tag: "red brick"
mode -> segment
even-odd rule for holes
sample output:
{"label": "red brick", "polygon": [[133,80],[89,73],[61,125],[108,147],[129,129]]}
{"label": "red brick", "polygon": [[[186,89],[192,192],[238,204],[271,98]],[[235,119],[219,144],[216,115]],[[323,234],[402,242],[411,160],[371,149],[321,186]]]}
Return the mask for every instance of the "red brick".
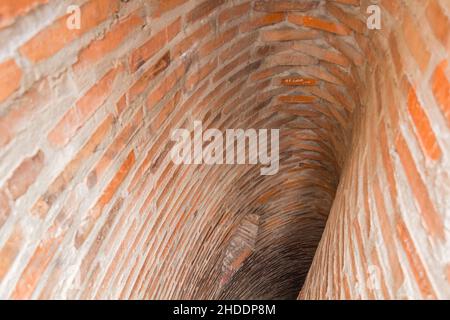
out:
{"label": "red brick", "polygon": [[365,23],[358,18],[353,16],[352,14],[342,9],[338,6],[334,4],[331,2],[327,2],[326,5],[327,10],[336,18],[343,24],[345,25],[356,32],[360,33],[364,33],[364,32],[367,28]]}
{"label": "red brick", "polygon": [[249,61],[249,60],[251,56],[249,51],[244,51],[243,53],[239,55],[234,59],[217,71],[213,79],[214,83],[219,81],[221,80],[228,74],[239,66]]}
{"label": "red brick", "polygon": [[101,143],[103,141],[110,130],[113,122],[113,117],[109,114],[106,118],[96,130],[89,139],[75,156],[67,165],[64,169],[50,185],[47,190],[37,201],[34,205],[31,211],[35,216],[41,217],[45,217],[48,212],[60,195],[75,176],[82,165],[88,159]]}
{"label": "red brick", "polygon": [[423,108],[420,104],[418,100],[415,92],[413,88],[410,88],[408,96],[408,110],[411,117],[414,123],[416,130],[417,135],[425,154],[432,160],[438,160],[442,155],[442,153],[430,123],[430,121]]}
{"label": "red brick", "polygon": [[56,147],[64,147],[69,141],[85,123],[109,97],[112,91],[114,82],[118,75],[122,71],[122,67],[116,67],[108,72],[98,83],[88,90],[88,91],[82,98],[77,101],[75,105],[69,109],[58,123],[55,128],[52,129],[48,136],[50,143]]}
{"label": "red brick", "polygon": [[221,12],[218,18],[219,24],[223,24],[230,21],[241,18],[245,16],[249,13],[250,9],[250,2],[245,2],[245,3],[231,7],[222,11]]}
{"label": "red brick", "polygon": [[240,26],[240,32],[248,32],[256,29],[262,27],[282,22],[285,18],[285,17],[284,13],[270,13],[272,14],[263,15],[256,18],[250,21],[245,23]]}
{"label": "red brick", "polygon": [[61,242],[69,226],[68,224],[64,226],[59,225],[58,217],[52,227],[47,232],[44,237],[40,242],[21,275],[11,296],[12,299],[30,299],[30,298],[43,274],[52,259],[58,250]]}
{"label": "red brick", "polygon": [[106,220],[102,226],[89,250],[83,259],[80,268],[80,281],[85,282],[89,271],[91,270],[94,264],[94,261],[106,238],[110,232],[121,208],[123,204],[123,198],[119,198],[115,203],[112,208],[108,213]]}
{"label": "red brick", "polygon": [[413,16],[406,12],[402,17],[402,24],[401,26],[403,31],[405,42],[409,49],[409,50],[416,61],[422,72],[425,72],[430,60],[431,55],[427,47],[426,42],[421,34],[421,29],[418,24],[413,20]]}
{"label": "red brick", "polygon": [[254,5],[254,11],[273,12],[277,12],[298,11],[306,11],[316,8],[318,3],[315,1],[302,1],[282,0],[272,1],[256,1]]}
{"label": "red brick", "polygon": [[340,35],[348,35],[352,32],[346,26],[328,21],[318,18],[311,16],[303,16],[292,14],[288,14],[288,21],[297,25],[316,29]]}
{"label": "red brick", "polygon": [[0,103],[4,101],[19,88],[21,83],[22,77],[22,71],[19,67],[14,60],[7,60],[7,61],[0,63],[0,74],[2,75],[0,78]]}
{"label": "red brick", "polygon": [[442,218],[436,210],[435,206],[430,198],[428,190],[419,173],[413,158],[404,138],[400,135],[398,135],[395,142],[396,148],[408,180],[410,187],[413,192],[417,205],[420,214],[430,235],[443,239],[444,237],[444,228]]}
{"label": "red brick", "polygon": [[224,45],[228,43],[236,37],[238,31],[238,27],[233,27],[223,32],[219,35],[206,43],[200,48],[199,53],[203,58],[207,56]]}
{"label": "red brick", "polygon": [[130,63],[132,71],[136,71],[138,69],[149,59],[162,49],[167,42],[167,32],[165,28],[154,35],[145,43],[140,47],[133,52],[130,58]]}
{"label": "red brick", "polygon": [[450,265],[447,265],[446,268],[446,278],[448,283],[450,283]]}
{"label": "red brick", "polygon": [[341,41],[339,38],[329,37],[326,40],[334,47],[349,59],[354,65],[359,66],[363,65],[365,60],[364,57],[360,51],[352,45],[344,41]]}
{"label": "red brick", "polygon": [[156,132],[160,129],[163,123],[169,118],[172,113],[176,111],[177,106],[180,101],[181,96],[180,92],[177,92],[172,99],[171,99],[161,108],[160,112],[156,115],[152,121],[151,125],[152,129]]}
{"label": "red brick", "polygon": [[173,59],[177,58],[188,51],[193,45],[193,44],[202,40],[211,30],[211,25],[207,24],[200,27],[194,31],[194,32],[187,36],[175,46],[172,52]]}
{"label": "red brick", "polygon": [[318,33],[312,30],[298,30],[295,28],[283,28],[281,29],[269,30],[265,30],[261,32],[261,40],[266,42],[281,41],[306,40],[311,39],[315,39],[318,37]]}
{"label": "red brick", "polygon": [[374,198],[377,210],[378,224],[380,227],[384,242],[383,242],[387,252],[390,269],[390,274],[392,275],[393,289],[398,291],[404,280],[404,275],[398,255],[395,249],[395,240],[394,233],[395,227],[391,221],[395,222],[400,218],[395,211],[389,212],[386,208],[385,199],[382,193],[380,185],[380,180],[376,179],[373,183],[373,198]]}
{"label": "red brick", "polygon": [[23,160],[21,164],[17,167],[8,181],[7,184],[8,189],[14,200],[15,200],[22,196],[35,181],[38,176],[43,168],[45,159],[44,153],[42,151],[38,151],[34,156]]}
{"label": "red brick", "polygon": [[393,166],[392,159],[389,152],[390,141],[388,139],[386,129],[384,122],[380,122],[380,127],[379,131],[380,135],[380,146],[382,158],[383,163],[386,176],[388,181],[390,194],[394,207],[396,207],[397,197],[397,189],[395,180],[394,175],[394,170]]}
{"label": "red brick", "polygon": [[166,0],[162,1],[155,1],[153,4],[153,11],[152,16],[157,17],[159,17],[164,14],[188,2],[188,0]]}
{"label": "red brick", "polygon": [[146,102],[147,108],[150,109],[162,100],[165,95],[171,90],[172,90],[178,81],[185,75],[186,69],[184,64],[183,63],[171,72],[166,78],[162,80],[158,87],[153,90],[148,96]]}
{"label": "red brick", "polygon": [[449,79],[446,75],[446,71],[448,63],[447,60],[443,60],[436,68],[433,75],[432,80],[432,89],[435,97],[441,110],[444,116],[447,120],[448,125],[450,128],[450,84]]}
{"label": "red brick", "polygon": [[4,191],[2,190],[0,190],[0,228],[1,228],[9,216],[9,215],[11,211],[8,197]]}
{"label": "red brick", "polygon": [[316,98],[312,96],[294,95],[291,95],[287,96],[280,96],[279,98],[280,102],[282,102],[290,104],[294,104],[311,103],[316,101]]}
{"label": "red brick", "polygon": [[290,69],[289,66],[276,66],[266,69],[253,73],[250,78],[253,81],[257,81],[268,78],[286,71]]}
{"label": "red brick", "polygon": [[96,203],[94,207],[89,210],[87,218],[83,225],[78,231],[76,235],[75,242],[76,247],[79,248],[84,242],[89,235],[95,224],[102,212],[105,207],[113,198],[121,185],[126,178],[133,167],[135,163],[135,154],[132,149],[112,179],[103,191],[100,197]]}
{"label": "red brick", "polygon": [[218,60],[219,59],[215,58],[208,62],[197,70],[186,79],[185,88],[190,91],[194,89],[198,84],[201,81],[210,75],[217,67],[218,63]]}
{"label": "red brick", "polygon": [[450,28],[450,21],[449,17],[445,15],[444,9],[439,5],[438,1],[429,1],[426,10],[426,15],[429,23],[435,35],[443,45],[445,48],[449,48],[450,44],[450,36],[449,32]]}
{"label": "red brick", "polygon": [[350,61],[346,57],[339,53],[321,48],[321,47],[308,44],[298,43],[294,43],[292,47],[294,50],[299,51],[317,58],[320,60],[327,61],[345,67],[350,67]]}
{"label": "red brick", "polygon": [[187,22],[190,23],[196,22],[198,20],[203,18],[212,13],[213,10],[225,3],[225,0],[205,0],[194,8],[189,12],[187,14]]}
{"label": "red brick", "polygon": [[110,17],[118,8],[120,0],[91,0],[81,7],[81,28],[71,30],[66,27],[67,20],[70,15],[63,16],[52,24],[40,32],[19,49],[21,53],[33,62],[39,62],[52,56],[69,44]]}
{"label": "red brick", "polygon": [[360,5],[360,1],[362,0],[329,0],[327,1],[332,1],[340,3],[349,5],[358,6]]}
{"label": "red brick", "polygon": [[35,117],[48,106],[52,98],[52,93],[48,79],[44,79],[37,82],[22,95],[15,100],[12,108],[5,110],[4,114],[0,116],[0,147],[5,146],[11,142],[21,130],[25,130],[29,124],[28,119]]}
{"label": "red brick", "polygon": [[143,73],[141,77],[136,81],[130,89],[128,93],[129,101],[131,104],[137,97],[137,96],[144,92],[151,82],[155,78],[170,66],[171,61],[170,58],[170,52],[166,52],[160,59],[147,70]]}
{"label": "red brick", "polygon": [[220,62],[222,63],[232,58],[234,58],[243,52],[245,52],[247,48],[248,48],[254,43],[256,39],[256,35],[254,34],[250,34],[248,35],[243,37],[238,41],[229,47],[221,51],[221,53],[219,57]]}
{"label": "red brick", "polygon": [[302,77],[287,77],[289,78],[285,78],[281,79],[281,83],[282,85],[291,86],[314,86],[317,84],[317,80],[313,79],[306,78]]}
{"label": "red brick", "polygon": [[93,41],[84,49],[79,53],[77,62],[74,66],[74,70],[78,71],[87,67],[97,62],[118,48],[128,37],[135,30],[144,22],[137,14],[133,14],[125,19],[115,26],[108,32],[104,35],[103,39]]}
{"label": "red brick", "polygon": [[90,173],[87,178],[87,184],[90,189],[97,184],[97,181],[104,178],[104,173],[111,165],[120,152],[120,151],[124,149],[132,136],[142,123],[143,115],[142,109],[139,109],[131,122],[124,128],[122,130],[105,152],[95,167]]}
{"label": "red brick", "polygon": [[1,16],[0,25],[0,29],[10,25],[15,21],[17,17],[22,16],[26,14],[33,9],[39,5],[44,4],[48,2],[48,0],[18,0],[13,2],[9,1],[3,1],[0,5],[0,18]]}
{"label": "red brick", "polygon": [[119,100],[116,105],[116,110],[118,115],[120,115],[124,112],[128,105],[126,97],[126,94],[124,94]]}
{"label": "red brick", "polygon": [[417,284],[421,292],[424,299],[437,299],[433,288],[428,278],[427,273],[424,266],[422,261],[418,254],[412,239],[408,230],[406,226],[402,220],[398,220],[397,225],[397,231],[398,235],[411,267]]}
{"label": "red brick", "polygon": [[0,249],[0,281],[2,281],[10,269],[16,258],[22,246],[23,240],[24,242],[22,228],[18,225],[14,227],[12,232],[9,236],[5,243]]}

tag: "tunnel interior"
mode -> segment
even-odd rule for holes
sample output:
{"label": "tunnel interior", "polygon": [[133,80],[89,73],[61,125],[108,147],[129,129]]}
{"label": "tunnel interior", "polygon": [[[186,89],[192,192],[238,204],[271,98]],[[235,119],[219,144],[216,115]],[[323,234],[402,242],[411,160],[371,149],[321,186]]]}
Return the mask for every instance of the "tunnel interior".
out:
{"label": "tunnel interior", "polygon": [[[449,220],[449,167],[450,133],[448,68],[450,7],[446,1],[297,0],[129,0],[79,0],[68,10],[66,1],[35,0],[0,4],[0,68],[7,76],[0,81],[0,297],[22,299],[32,298],[135,299],[244,299],[448,297],[450,293]],[[279,168],[275,175],[261,175],[261,164],[176,165],[171,159],[172,131],[178,128],[188,129],[193,138],[196,120],[206,129],[279,129]],[[373,269],[380,280],[376,291],[367,281]]]}

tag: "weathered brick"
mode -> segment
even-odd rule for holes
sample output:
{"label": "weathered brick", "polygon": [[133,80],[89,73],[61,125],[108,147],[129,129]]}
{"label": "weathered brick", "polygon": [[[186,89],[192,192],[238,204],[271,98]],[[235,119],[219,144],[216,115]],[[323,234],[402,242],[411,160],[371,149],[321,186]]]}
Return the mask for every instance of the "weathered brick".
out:
{"label": "weathered brick", "polygon": [[400,134],[396,138],[396,149],[400,157],[404,169],[417,203],[420,214],[421,214],[430,235],[435,236],[441,239],[444,237],[444,231],[442,221],[442,219],[436,210],[425,184],[419,173],[413,158],[404,138]]}
{"label": "weathered brick", "polygon": [[1,228],[9,216],[10,212],[11,211],[8,197],[4,191],[0,189],[0,228]]}
{"label": "weathered brick", "polygon": [[263,15],[245,23],[240,26],[240,32],[248,32],[261,27],[270,25],[282,22],[285,18],[285,17],[284,13],[273,13],[269,14]]}
{"label": "weathered brick", "polygon": [[345,25],[356,32],[360,33],[364,33],[364,32],[367,28],[365,23],[358,18],[354,17],[352,14],[347,12],[331,2],[327,2],[326,5],[327,10],[336,18],[343,24]]}
{"label": "weathered brick", "polygon": [[443,45],[444,47],[449,48],[450,42],[450,35],[448,31],[450,28],[450,20],[448,16],[447,17],[444,10],[437,1],[429,1],[426,10],[426,15],[431,28],[436,36]]}
{"label": "weathered brick", "polygon": [[14,171],[12,175],[9,179],[7,183],[7,187],[14,200],[15,200],[22,196],[35,181],[39,175],[44,166],[45,162],[45,157],[43,152],[40,149],[35,155],[22,161],[22,162]]}
{"label": "weathered brick", "polygon": [[18,224],[13,230],[6,241],[0,249],[0,281],[2,281],[10,269],[21,249],[24,241],[24,237],[22,228]]}
{"label": "weathered brick", "polygon": [[436,68],[433,75],[432,80],[432,89],[435,97],[442,112],[444,116],[447,120],[448,125],[450,128],[450,83],[449,79],[446,75],[446,71],[448,63],[447,60],[443,60]]}
{"label": "weathered brick", "polygon": [[408,46],[409,50],[416,61],[422,72],[424,72],[427,67],[430,60],[431,55],[423,38],[419,25],[415,22],[413,18],[409,13],[405,13],[402,17],[402,28],[405,39],[407,39],[406,44]]}
{"label": "weathered brick", "polygon": [[238,31],[238,27],[233,27],[226,31],[225,31],[218,36],[214,38],[206,43],[199,49],[199,53],[203,58],[219,48],[229,42],[234,38],[236,37]]}
{"label": "weathered brick", "polygon": [[305,31],[301,30],[298,30],[294,28],[283,28],[285,29],[271,30],[265,30],[261,32],[261,37],[262,41],[270,42],[271,41],[284,41],[303,40],[314,39],[318,36],[317,32],[310,30]]}
{"label": "weathered brick", "polygon": [[20,279],[19,279],[11,296],[12,299],[30,299],[31,295],[34,291],[43,274],[60,246],[62,240],[70,225],[70,223],[62,224],[61,223],[66,217],[66,212],[62,211],[55,220],[52,226],[48,229],[43,238],[39,243],[21,275]]}
{"label": "weathered brick", "polygon": [[3,2],[0,6],[0,18],[1,16],[0,25],[0,29],[10,25],[20,16],[23,16],[36,7],[40,5],[48,2],[48,0],[20,0],[22,1],[7,2]]}
{"label": "weathered brick", "polygon": [[316,17],[310,16],[303,16],[292,14],[288,14],[288,21],[297,25],[321,30],[340,35],[349,35],[351,32],[346,26],[328,21]]}
{"label": "weathered brick", "polygon": [[113,89],[114,82],[120,73],[122,69],[121,67],[116,67],[111,70],[97,83],[91,88],[87,92],[83,97],[76,102],[75,106],[73,106],[65,113],[63,117],[51,131],[48,136],[48,140],[56,147],[60,147],[65,146],[90,117],[97,111],[109,97]]}
{"label": "weathered brick", "polygon": [[218,59],[214,58],[203,66],[201,67],[192,74],[186,79],[185,88],[188,90],[192,90],[198,83],[204,79],[216,69],[218,63]]}
{"label": "weathered brick", "polygon": [[113,121],[113,117],[109,114],[95,131],[89,139],[74,157],[66,166],[62,172],[58,175],[50,185],[47,190],[37,201],[31,210],[34,215],[41,217],[45,217],[48,212],[60,195],[75,176],[79,169],[90,156],[95,152],[97,148],[105,138],[111,128]]}
{"label": "weathered brick", "polygon": [[218,20],[220,24],[223,24],[230,21],[241,18],[247,14],[249,12],[251,4],[250,2],[247,2],[240,4],[227,9],[224,9],[219,15]]}
{"label": "weathered brick", "polygon": [[317,99],[316,98],[312,96],[296,95],[291,95],[287,96],[280,96],[279,99],[282,102],[290,104],[294,104],[311,103],[315,101]]}
{"label": "weathered brick", "polygon": [[37,82],[22,95],[16,99],[15,99],[13,107],[8,110],[2,115],[0,117],[0,147],[6,146],[8,144],[13,141],[17,134],[29,126],[28,119],[35,117],[46,108],[48,104],[52,101],[52,93],[48,79],[44,79]]}
{"label": "weathered brick", "polygon": [[194,43],[198,42],[205,38],[208,33],[211,32],[211,26],[208,24],[205,25],[200,27],[193,32],[189,35],[184,37],[184,39],[179,42],[174,48],[172,52],[173,56],[173,58],[177,58],[181,55],[186,53],[192,47]]}
{"label": "weathered brick", "polygon": [[420,104],[413,88],[410,88],[408,95],[408,110],[411,117],[415,125],[416,131],[422,147],[424,149],[424,153],[433,160],[437,160],[441,157],[442,153],[441,149],[437,141],[432,127],[431,126],[430,121],[423,108]]}
{"label": "weathered brick", "polygon": [[317,84],[317,80],[300,77],[287,77],[289,78],[285,78],[281,79],[281,83],[282,85],[293,86],[313,86]]}
{"label": "weathered brick", "polygon": [[158,87],[155,88],[148,96],[146,102],[148,110],[150,109],[162,100],[162,99],[169,91],[173,89],[177,82],[185,75],[186,69],[185,65],[183,63],[174,70],[162,80]]}
{"label": "weathered brick", "polygon": [[199,4],[189,12],[187,14],[187,22],[190,23],[196,22],[198,20],[203,18],[225,2],[225,0],[206,0]]}
{"label": "weathered brick", "polygon": [[[0,3],[0,28],[6,44],[0,49],[2,78],[0,82],[0,199],[0,288],[4,298],[136,299],[209,298],[253,298],[261,293],[267,298],[298,297],[308,299],[380,299],[445,298],[450,279],[448,261],[442,258],[448,246],[445,212],[448,131],[450,127],[448,65],[448,9],[443,0],[399,1],[381,0],[382,30],[368,30],[366,25],[368,0],[276,0],[234,1],[212,0],[123,1],[89,0],[78,1],[82,12],[82,30],[67,30],[63,4],[45,0],[18,0]],[[193,120],[203,121],[203,129],[254,128],[280,129],[280,169],[273,177],[260,176],[258,165],[175,165],[170,158],[173,128],[192,128]],[[240,233],[248,214],[265,218]]]}
{"label": "weathered brick", "polygon": [[142,74],[142,75],[133,85],[129,90],[128,95],[130,102],[133,102],[137,96],[144,92],[145,90],[152,81],[155,78],[170,66],[171,60],[170,56],[170,52],[166,52],[158,61]]}
{"label": "weathered brick", "polygon": [[165,0],[163,1],[155,1],[151,4],[153,4],[153,11],[152,16],[157,17],[159,17],[164,14],[188,2],[188,0]]}
{"label": "weathered brick", "polygon": [[2,75],[0,79],[0,103],[4,101],[20,87],[22,76],[22,71],[19,67],[14,60],[7,60],[7,61],[0,63],[0,74]]}
{"label": "weathered brick", "polygon": [[83,225],[78,231],[76,235],[75,242],[76,247],[79,248],[83,244],[90,233],[101,214],[106,205],[112,200],[116,193],[119,188],[132,169],[135,163],[135,155],[134,151],[131,151],[123,162],[118,170],[115,174],[112,179],[103,191],[93,208],[91,208],[87,214],[87,218]]}
{"label": "weathered brick", "polygon": [[293,49],[304,53],[325,61],[346,67],[350,66],[350,61],[346,57],[339,53],[321,48],[321,47],[308,44],[298,43],[294,43]]}
{"label": "weathered brick", "polygon": [[289,0],[281,0],[276,1],[255,1],[254,6],[255,11],[272,12],[277,12],[298,11],[306,11],[316,8],[318,3],[315,1],[301,1],[301,2]]}
{"label": "weathered brick", "polygon": [[427,273],[419,256],[416,251],[414,244],[408,230],[404,223],[400,220],[398,220],[397,227],[397,231],[403,247],[407,256],[410,265],[413,270],[414,276],[424,299],[436,299],[436,294],[435,296],[434,290],[428,278]]}
{"label": "weathered brick", "polygon": [[97,184],[98,180],[103,178],[105,172],[111,165],[114,160],[118,155],[122,149],[124,149],[132,136],[139,127],[143,119],[143,114],[142,109],[139,109],[130,123],[125,126],[105,152],[102,157],[98,162],[95,167],[89,174],[87,178],[87,184],[90,189]]}
{"label": "weathered brick", "polygon": [[92,42],[84,49],[79,54],[77,63],[73,66],[76,71],[82,70],[104,58],[104,56],[109,54],[121,45],[133,31],[135,31],[143,22],[142,18],[135,14],[133,14],[122,21],[105,34],[103,38]]}

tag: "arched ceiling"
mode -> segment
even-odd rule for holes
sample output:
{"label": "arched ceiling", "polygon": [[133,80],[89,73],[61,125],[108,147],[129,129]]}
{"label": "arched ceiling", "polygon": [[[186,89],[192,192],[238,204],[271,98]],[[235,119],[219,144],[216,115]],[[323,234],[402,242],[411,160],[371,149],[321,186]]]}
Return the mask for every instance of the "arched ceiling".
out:
{"label": "arched ceiling", "polygon": [[[365,25],[359,17],[360,8],[351,1],[203,1],[190,1],[187,17],[189,24],[181,33],[182,40],[169,43],[170,63],[176,85],[166,93],[165,104],[157,108],[159,115],[166,114],[169,118],[159,127],[153,128],[155,151],[167,156],[171,143],[166,143],[169,130],[179,126],[192,129],[193,120],[202,121],[204,128],[218,128],[223,131],[229,128],[280,128],[280,169],[275,176],[261,176],[258,165],[195,165],[175,166],[163,155],[142,167],[147,176],[161,171],[149,197],[160,218],[151,231],[164,237],[150,240],[147,262],[139,274],[142,279],[134,290],[136,295],[145,291],[146,298],[296,298],[307,273],[331,206],[351,134],[353,110],[359,107],[357,68],[365,62],[357,44]],[[169,1],[166,9],[162,2],[154,9],[160,16],[161,23],[169,25],[172,15]],[[187,112],[189,117],[182,123],[178,122]],[[338,23],[337,16],[347,24]],[[162,234],[159,230],[173,230]]]}

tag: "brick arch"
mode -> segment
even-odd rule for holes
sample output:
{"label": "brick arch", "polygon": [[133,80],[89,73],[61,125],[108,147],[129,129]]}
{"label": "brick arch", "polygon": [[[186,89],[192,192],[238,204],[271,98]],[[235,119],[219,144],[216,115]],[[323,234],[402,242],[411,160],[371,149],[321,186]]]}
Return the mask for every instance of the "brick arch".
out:
{"label": "brick arch", "polygon": [[[12,80],[1,84],[0,145],[4,159],[0,184],[0,258],[0,296],[18,298],[110,298],[133,299],[177,298],[296,298],[326,298],[446,297],[449,293],[449,261],[439,253],[448,249],[445,221],[447,191],[436,187],[448,184],[448,129],[448,35],[441,26],[448,25],[448,10],[443,1],[428,1],[424,7],[412,1],[381,1],[383,29],[370,31],[365,25],[367,1],[350,0],[320,1],[175,0],[159,1],[132,1],[90,0],[81,4],[82,29],[67,30],[64,7],[36,0],[19,7],[9,7],[0,26],[12,56],[0,65]],[[280,170],[276,176],[260,176],[258,166],[175,165],[170,158],[170,132],[176,128],[192,128],[194,120],[202,121],[204,128],[280,128]],[[35,33],[14,38],[17,26],[35,23],[36,16],[44,20]],[[379,288],[370,285],[372,271],[379,279]],[[37,143],[30,142],[34,133]]]}

